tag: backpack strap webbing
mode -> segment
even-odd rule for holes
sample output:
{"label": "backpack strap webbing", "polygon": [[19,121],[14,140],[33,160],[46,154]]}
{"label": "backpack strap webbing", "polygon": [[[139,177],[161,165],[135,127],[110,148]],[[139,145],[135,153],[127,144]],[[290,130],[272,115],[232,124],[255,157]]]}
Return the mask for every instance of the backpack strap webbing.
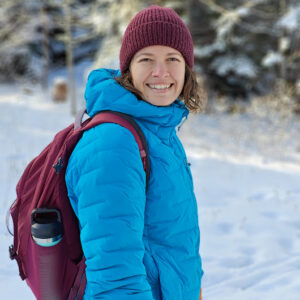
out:
{"label": "backpack strap webbing", "polygon": [[[74,126],[74,130],[79,130],[83,132],[96,126],[105,123],[112,123],[117,124],[127,129],[131,132],[134,137],[139,149],[143,164],[144,169],[146,174],[146,189],[149,181],[150,171],[150,161],[148,152],[148,148],[146,139],[142,130],[135,120],[129,115],[120,112],[112,111],[102,111],[97,114],[93,117],[88,119],[82,123],[83,116],[86,112],[85,108],[77,114]],[[72,300],[75,299],[79,300],[83,300],[84,295],[87,281],[85,270],[85,258],[83,257],[79,264],[79,268],[77,276],[73,287],[70,292],[68,300]]]}

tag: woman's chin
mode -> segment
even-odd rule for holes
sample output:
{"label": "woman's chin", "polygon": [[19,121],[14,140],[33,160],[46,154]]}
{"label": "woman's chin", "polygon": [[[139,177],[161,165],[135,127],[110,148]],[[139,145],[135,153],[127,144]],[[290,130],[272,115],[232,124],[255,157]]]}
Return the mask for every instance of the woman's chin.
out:
{"label": "woman's chin", "polygon": [[145,97],[145,101],[153,105],[158,106],[168,106],[172,104],[176,99],[177,98],[164,97]]}

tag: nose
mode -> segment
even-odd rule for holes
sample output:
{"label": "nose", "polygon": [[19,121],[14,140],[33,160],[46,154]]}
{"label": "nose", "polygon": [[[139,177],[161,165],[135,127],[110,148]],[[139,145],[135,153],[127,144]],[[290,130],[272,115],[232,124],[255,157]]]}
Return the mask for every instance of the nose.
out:
{"label": "nose", "polygon": [[164,63],[160,62],[158,62],[153,66],[152,75],[154,77],[163,77],[161,78],[168,77],[169,75],[169,73],[167,67]]}

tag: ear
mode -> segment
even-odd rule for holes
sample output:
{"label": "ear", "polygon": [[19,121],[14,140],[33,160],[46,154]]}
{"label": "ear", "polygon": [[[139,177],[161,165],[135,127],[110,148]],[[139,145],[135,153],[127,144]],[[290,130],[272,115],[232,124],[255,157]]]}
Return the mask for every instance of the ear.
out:
{"label": "ear", "polygon": [[132,84],[133,82],[131,70],[131,63],[127,71],[125,72],[128,77],[128,79]]}

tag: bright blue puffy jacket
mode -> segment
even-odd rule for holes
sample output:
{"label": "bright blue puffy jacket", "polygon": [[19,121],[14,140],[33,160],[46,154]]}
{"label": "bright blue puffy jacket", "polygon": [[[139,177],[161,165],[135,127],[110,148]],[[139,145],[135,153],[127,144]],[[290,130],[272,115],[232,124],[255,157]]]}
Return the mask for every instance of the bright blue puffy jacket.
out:
{"label": "bright blue puffy jacket", "polygon": [[86,262],[87,285],[83,299],[133,300],[198,300],[201,286],[202,270],[199,248],[200,237],[196,202],[191,174],[184,150],[176,134],[176,127],[188,114],[188,110],[182,102],[176,100],[173,104],[167,107],[157,107],[137,98],[115,81],[113,77],[120,75],[119,71],[100,69],[90,73],[85,94],[88,114],[92,116],[102,110],[113,110],[132,115],[143,131],[148,144],[151,167],[150,180],[146,191],[146,178],[138,148],[133,136],[128,130],[116,124],[102,124],[85,132],[73,151],[68,164],[66,175],[66,182],[72,206],[79,220],[81,240]]}

